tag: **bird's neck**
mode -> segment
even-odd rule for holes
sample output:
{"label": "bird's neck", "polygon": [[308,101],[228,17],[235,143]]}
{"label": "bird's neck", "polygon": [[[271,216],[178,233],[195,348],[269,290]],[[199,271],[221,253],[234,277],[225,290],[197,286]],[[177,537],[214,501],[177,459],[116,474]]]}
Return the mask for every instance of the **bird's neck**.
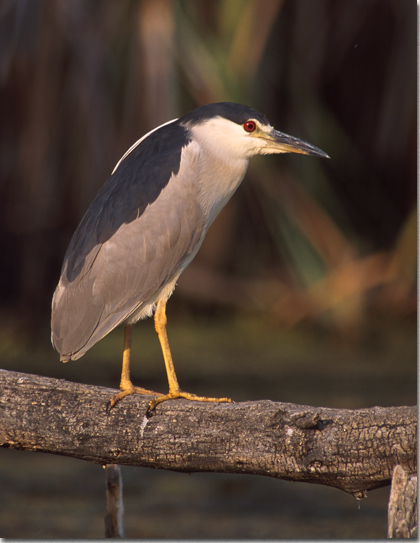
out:
{"label": "bird's neck", "polygon": [[218,152],[213,154],[205,151],[206,160],[199,161],[200,165],[200,171],[197,176],[198,192],[198,198],[207,218],[207,227],[209,227],[240,185],[246,172],[248,165],[248,159],[240,158],[232,160],[232,157],[225,157],[222,153]]}

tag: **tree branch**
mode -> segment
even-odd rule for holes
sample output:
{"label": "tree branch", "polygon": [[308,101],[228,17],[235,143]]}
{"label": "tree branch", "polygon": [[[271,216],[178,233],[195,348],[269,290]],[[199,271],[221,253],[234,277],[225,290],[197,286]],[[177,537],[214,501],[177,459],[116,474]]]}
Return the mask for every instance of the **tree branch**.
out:
{"label": "tree branch", "polygon": [[405,469],[398,465],[393,469],[393,475],[389,502],[388,507],[388,538],[417,538],[417,475],[409,474]]}
{"label": "tree branch", "polygon": [[416,472],[416,407],[371,408],[355,410],[320,408],[268,401],[215,404],[177,400],[166,402],[158,406],[150,418],[145,417],[149,398],[136,395],[126,397],[107,414],[106,407],[115,390],[21,373],[0,370],[0,446],[59,454],[103,464],[118,464],[158,468],[186,472],[197,471],[258,474],[294,481],[302,481],[332,486],[362,497],[366,491],[390,483],[394,466],[399,464],[409,473]]}

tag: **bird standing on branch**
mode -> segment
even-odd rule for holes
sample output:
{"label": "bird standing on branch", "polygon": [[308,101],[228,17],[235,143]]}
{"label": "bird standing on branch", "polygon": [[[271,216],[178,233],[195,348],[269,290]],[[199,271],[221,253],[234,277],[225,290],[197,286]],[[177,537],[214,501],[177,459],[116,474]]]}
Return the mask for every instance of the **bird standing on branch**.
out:
{"label": "bird standing on branch", "polygon": [[[149,411],[162,401],[177,398],[217,402],[231,401],[227,398],[207,398],[184,392],[180,389],[175,372],[166,331],[166,304],[180,275],[197,253],[209,227],[240,184],[246,172],[249,160],[254,155],[284,153],[288,152],[327,157],[324,152],[308,143],[275,130],[265,116],[248,107],[233,103],[216,103],[200,107],[178,119],[168,122],[145,135],[126,152],[91,204],[74,234],[66,252],[59,282],[52,300],[52,342],[64,362],[80,358],[98,341],[121,323],[125,328],[120,392],[109,401],[111,407],[128,394],[137,393],[156,396],[149,402]],[[130,378],[131,335],[134,322],[153,315],[162,350],[169,383],[169,392],[165,395],[134,386]]]}

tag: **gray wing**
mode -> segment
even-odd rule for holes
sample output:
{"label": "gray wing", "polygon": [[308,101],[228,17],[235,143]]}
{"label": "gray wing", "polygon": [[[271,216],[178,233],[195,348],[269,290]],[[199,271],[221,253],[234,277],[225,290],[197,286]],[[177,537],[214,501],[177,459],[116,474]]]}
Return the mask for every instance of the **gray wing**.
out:
{"label": "gray wing", "polygon": [[[64,360],[78,358],[116,326],[125,320],[160,289],[178,275],[196,252],[205,234],[205,219],[197,199],[193,156],[189,157],[187,132],[182,127],[169,125],[149,136],[140,146],[127,156],[100,191],[83,218],[71,241],[65,257],[61,277],[53,298],[52,313],[52,342]],[[174,155],[172,141],[175,136],[184,138],[184,145],[179,147],[178,155]],[[182,171],[180,169],[181,148],[184,148]]]}

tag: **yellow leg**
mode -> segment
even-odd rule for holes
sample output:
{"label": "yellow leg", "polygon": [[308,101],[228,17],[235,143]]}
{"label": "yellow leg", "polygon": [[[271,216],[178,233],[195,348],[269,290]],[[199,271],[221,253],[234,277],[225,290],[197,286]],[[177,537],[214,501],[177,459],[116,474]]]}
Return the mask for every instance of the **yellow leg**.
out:
{"label": "yellow leg", "polygon": [[155,327],[161,346],[167,374],[169,386],[169,391],[167,395],[162,395],[154,399],[149,402],[149,411],[153,410],[159,403],[170,399],[183,398],[194,401],[213,402],[231,402],[231,399],[227,398],[211,398],[198,396],[193,394],[181,391],[176,375],[170,350],[166,329],[167,320],[166,315],[166,302],[160,300],[157,304],[157,306],[154,317]]}
{"label": "yellow leg", "polygon": [[126,396],[132,394],[139,394],[157,396],[161,396],[161,394],[156,392],[145,389],[141,387],[136,387],[132,384],[130,376],[131,338],[132,340],[132,325],[125,325],[124,330],[124,344],[122,368],[120,387],[121,391],[112,397],[109,403],[110,408],[114,407],[117,402]]}

